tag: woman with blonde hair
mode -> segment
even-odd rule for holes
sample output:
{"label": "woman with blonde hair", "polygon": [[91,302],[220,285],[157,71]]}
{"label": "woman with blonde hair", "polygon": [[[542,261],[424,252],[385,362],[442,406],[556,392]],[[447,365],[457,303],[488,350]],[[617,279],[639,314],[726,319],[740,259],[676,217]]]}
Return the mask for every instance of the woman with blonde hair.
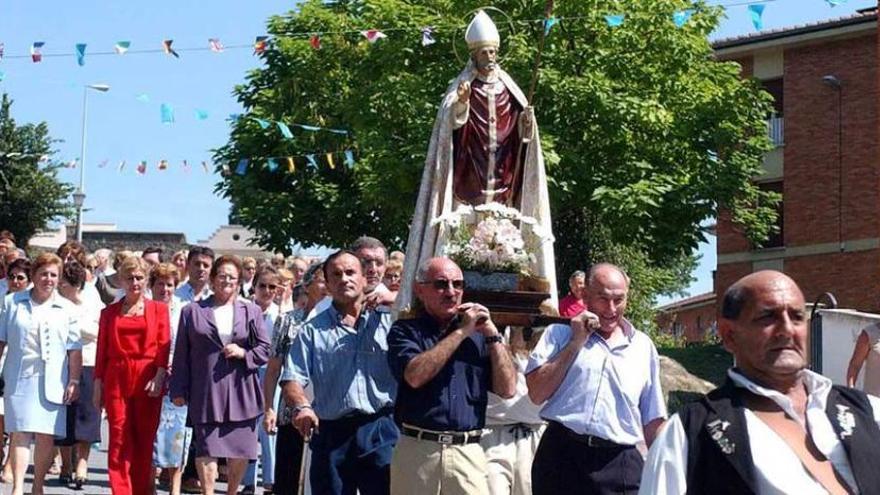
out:
{"label": "woman with blonde hair", "polygon": [[93,400],[96,407],[104,406],[107,411],[109,430],[108,467],[111,489],[114,494],[135,494],[152,495],[153,489],[152,451],[161,409],[161,395],[164,385],[170,350],[170,327],[169,310],[166,304],[146,298],[148,264],[143,258],[131,256],[120,264],[117,272],[126,296],[102,311],[100,320]]}

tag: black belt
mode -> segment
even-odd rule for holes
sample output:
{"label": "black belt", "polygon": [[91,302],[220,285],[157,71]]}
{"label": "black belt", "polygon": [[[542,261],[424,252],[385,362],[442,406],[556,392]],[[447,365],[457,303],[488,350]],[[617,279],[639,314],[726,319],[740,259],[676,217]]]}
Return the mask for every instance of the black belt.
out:
{"label": "black belt", "polygon": [[579,434],[571,430],[560,423],[550,422],[550,428],[552,429],[561,431],[567,437],[579,443],[595,448],[616,448],[621,449],[634,447],[630,445],[619,444],[598,436],[583,434]]}
{"label": "black belt", "polygon": [[445,445],[463,445],[480,442],[481,433],[472,433],[454,432],[446,433],[425,431],[420,429],[403,425],[399,428],[404,435],[423,440],[431,441]]}

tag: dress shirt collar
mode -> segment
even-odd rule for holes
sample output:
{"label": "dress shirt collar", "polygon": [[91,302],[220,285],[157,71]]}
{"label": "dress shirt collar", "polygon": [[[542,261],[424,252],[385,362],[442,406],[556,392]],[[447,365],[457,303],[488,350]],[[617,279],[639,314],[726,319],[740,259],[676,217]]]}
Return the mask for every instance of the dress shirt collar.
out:
{"label": "dress shirt collar", "polygon": [[[621,318],[620,324],[624,339],[623,341],[619,340],[614,340],[610,342],[603,337],[596,331],[592,332],[590,339],[597,339],[612,350],[621,347],[625,347],[632,343],[632,341],[635,335],[635,330],[631,323],[625,318]],[[612,342],[618,345],[611,346]]]}
{"label": "dress shirt collar", "polygon": [[[802,427],[807,428],[800,416],[796,413],[790,399],[785,395],[778,391],[761,386],[752,381],[735,368],[728,369],[728,375],[736,386],[744,388],[754,394],[771,399],[790,417],[800,423]],[[808,370],[802,370],[801,375],[802,381],[808,393],[807,409],[825,410],[828,395],[831,389],[832,380]]]}

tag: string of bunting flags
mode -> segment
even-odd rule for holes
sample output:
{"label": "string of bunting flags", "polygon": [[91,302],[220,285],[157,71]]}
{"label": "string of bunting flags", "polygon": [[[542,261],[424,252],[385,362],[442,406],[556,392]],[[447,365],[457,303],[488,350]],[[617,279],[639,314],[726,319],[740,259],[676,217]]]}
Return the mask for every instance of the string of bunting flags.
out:
{"label": "string of bunting flags", "polygon": [[[270,172],[285,170],[290,173],[295,173],[297,169],[311,168],[316,170],[325,166],[332,170],[342,166],[349,169],[353,168],[356,162],[356,151],[352,149],[345,149],[340,151],[330,152],[317,152],[299,155],[262,158],[242,158],[234,163],[234,168],[227,164],[222,164],[220,170],[222,175],[227,176],[233,173],[240,176],[245,175],[250,171],[259,170],[261,166]],[[23,159],[38,158],[38,163],[48,163],[50,156],[43,154],[33,154],[14,152],[0,152],[0,158],[15,159]],[[113,168],[120,173],[125,171],[129,162],[124,159],[111,168],[109,158],[98,162],[97,169],[108,169]],[[133,161],[135,174],[146,175],[150,168],[148,160]],[[166,171],[172,167],[172,163],[166,159],[160,159],[154,167],[159,171]],[[201,161],[200,165],[205,174],[210,173],[215,167],[211,161]],[[193,167],[188,160],[182,160],[179,164],[184,173],[190,173]],[[76,168],[79,164],[79,158],[61,163],[67,168]]]}
{"label": "string of bunting flags", "polygon": [[[268,50],[272,41],[269,36],[262,35],[255,38],[253,43],[226,46],[216,37],[208,38],[206,46],[196,47],[173,48],[173,39],[162,40],[161,48],[132,49],[131,40],[116,41],[112,51],[89,52],[89,56],[162,53],[175,58],[181,58],[181,53],[207,51],[214,53],[222,53],[228,50],[252,49],[254,55],[260,55]],[[313,49],[321,50],[321,37],[334,34],[360,34],[368,43],[373,44],[388,37],[387,33],[401,31],[412,31],[414,28],[389,28],[383,29],[372,28],[368,29],[337,31],[310,31],[284,33],[290,37],[300,37],[308,40]],[[5,44],[0,42],[0,59],[25,59],[30,58],[33,63],[41,63],[45,57],[75,57],[79,66],[85,66],[88,45],[84,43],[75,43],[74,53],[43,53],[45,41],[36,41],[31,44],[29,55],[19,54],[5,55]],[[756,30],[763,30],[763,15],[767,4],[778,0],[746,0],[739,2],[717,5],[726,9],[745,5]],[[563,22],[584,19],[583,17],[551,17],[546,19],[536,19],[515,21],[521,24],[544,23],[545,33],[549,34],[553,26]],[[422,46],[429,46],[436,43],[435,35],[438,26],[424,26],[417,29]],[[671,19],[676,27],[682,28],[694,13],[696,9],[683,9],[673,13]],[[613,12],[604,16],[606,24],[612,28],[624,25],[626,18],[626,12]],[[844,4],[849,0],[823,0],[832,7]],[[458,29],[462,26],[443,26],[438,29]]]}

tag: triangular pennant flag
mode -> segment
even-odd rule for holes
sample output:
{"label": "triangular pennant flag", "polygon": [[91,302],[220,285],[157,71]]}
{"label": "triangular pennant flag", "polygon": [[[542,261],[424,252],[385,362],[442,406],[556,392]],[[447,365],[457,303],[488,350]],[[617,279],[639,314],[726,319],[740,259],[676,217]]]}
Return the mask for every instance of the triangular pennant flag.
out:
{"label": "triangular pennant flag", "polygon": [[281,122],[276,122],[276,124],[279,130],[284,137],[288,139],[293,139],[294,136],[289,128],[285,123]]}
{"label": "triangular pennant flag", "polygon": [[138,165],[136,168],[136,172],[140,175],[145,175],[147,170],[147,162],[146,160],[142,160]]}
{"label": "triangular pennant flag", "polygon": [[318,166],[315,155],[314,154],[310,154],[306,156],[306,157],[310,166],[314,168],[317,168]]}
{"label": "triangular pennant flag", "polygon": [[238,122],[240,119],[242,115],[240,114],[237,113],[233,114],[229,114],[227,120],[233,122]]}
{"label": "triangular pennant flag", "polygon": [[422,46],[429,46],[437,42],[436,41],[433,36],[433,27],[423,27],[421,30],[422,37],[421,42]]}
{"label": "triangular pennant flag", "polygon": [[104,159],[106,160],[102,160],[98,165],[98,168],[105,168],[109,161],[110,160]]}
{"label": "triangular pennant flag", "polygon": [[241,159],[238,163],[235,172],[238,175],[245,175],[247,170],[247,168],[249,161],[248,159]]}
{"label": "triangular pennant flag", "polygon": [[201,163],[202,167],[203,168],[205,173],[209,173],[209,166],[207,162],[206,161],[202,161]]}
{"label": "triangular pennant flag", "polygon": [[845,3],[848,1],[846,0],[826,0],[826,1],[832,8]]}
{"label": "triangular pennant flag", "polygon": [[370,43],[374,43],[379,40],[387,37],[385,34],[378,30],[370,29],[371,30],[361,31],[361,33]]}
{"label": "triangular pennant flag", "polygon": [[549,35],[550,31],[554,25],[556,25],[559,21],[559,19],[555,17],[550,17],[545,20],[544,25],[544,34],[545,36]]}
{"label": "triangular pennant flag", "polygon": [[84,66],[85,62],[85,52],[87,45],[83,43],[75,44],[76,55],[77,59],[77,64],[80,66]]}
{"label": "triangular pennant flag", "polygon": [[79,158],[76,159],[74,159],[68,162],[66,165],[67,168],[76,168],[78,163]]}
{"label": "triangular pennant flag", "polygon": [[140,93],[136,98],[136,100],[142,103],[149,103],[150,99],[149,95],[148,95],[144,93]]}
{"label": "triangular pennant flag", "polygon": [[30,53],[32,57],[32,61],[35,63],[39,63],[42,59],[41,49],[45,44],[45,42],[39,41],[33,43],[30,49]]}
{"label": "triangular pennant flag", "polygon": [[755,29],[759,31],[763,29],[763,21],[762,16],[766,5],[760,4],[752,4],[747,7],[751,17],[752,22],[755,28]]}
{"label": "triangular pennant flag", "polygon": [[267,50],[268,44],[268,36],[257,36],[254,43],[254,55],[259,55],[263,53]]}
{"label": "triangular pennant flag", "polygon": [[270,158],[268,159],[267,160],[267,167],[270,172],[274,172],[278,169],[279,165],[278,164],[274,158]]}
{"label": "triangular pennant flag", "polygon": [[324,129],[331,133],[343,135],[347,135],[350,133],[346,130],[336,129]]}
{"label": "triangular pennant flag", "polygon": [[167,160],[163,160],[160,160],[158,164],[158,169],[161,170],[165,170],[168,168],[168,164]]}
{"label": "triangular pennant flag", "polygon": [[226,176],[227,176],[231,175],[231,171],[229,165],[227,164],[223,164],[222,167],[221,171],[221,175]]}
{"label": "triangular pennant flag", "polygon": [[182,167],[185,173],[189,173],[191,169],[186,159],[185,159],[183,160],[182,161]]}
{"label": "triangular pennant flag", "polygon": [[172,48],[173,40],[167,39],[168,40],[163,40],[163,49],[165,53],[165,54],[174,56],[175,58],[179,58],[179,54]]}
{"label": "triangular pennant flag", "polygon": [[174,111],[172,105],[163,102],[160,106],[161,122],[164,124],[170,124],[174,123]]}
{"label": "triangular pennant flag", "polygon": [[313,49],[317,50],[321,49],[321,41],[319,36],[317,35],[312,35],[309,40],[310,44]]}
{"label": "triangular pennant flag", "polygon": [[345,153],[345,162],[348,167],[351,168],[354,166],[355,162],[354,158],[354,154],[352,150],[346,150]]}
{"label": "triangular pennant flag", "polygon": [[676,27],[680,28],[684,26],[688,21],[694,12],[692,9],[685,9],[673,13],[673,21]]}
{"label": "triangular pennant flag", "polygon": [[333,153],[326,153],[326,156],[330,169],[335,169],[335,164],[333,158]]}
{"label": "triangular pennant flag", "polygon": [[124,159],[123,162],[122,160],[118,166],[118,171],[121,172],[122,172],[126,164],[126,162]]}
{"label": "triangular pennant flag", "polygon": [[0,82],[2,82],[5,78],[5,73],[2,71],[0,71]]}
{"label": "triangular pennant flag", "polygon": [[4,43],[0,43],[0,61],[3,58],[5,50],[5,45]]}
{"label": "triangular pennant flag", "polygon": [[197,120],[204,120],[208,119],[209,115],[208,111],[206,110],[200,109],[196,109],[195,112],[195,116]]}
{"label": "triangular pennant flag", "polygon": [[606,24],[610,27],[618,27],[622,25],[625,19],[625,14],[616,14],[612,15],[605,15]]}
{"label": "triangular pennant flag", "polygon": [[294,157],[286,157],[287,166],[290,173],[294,173],[295,171],[295,164],[293,158]]}
{"label": "triangular pennant flag", "polygon": [[129,50],[131,43],[130,41],[120,41],[115,44],[114,49],[116,53],[121,55],[126,53]]}
{"label": "triangular pennant flag", "polygon": [[224,47],[218,38],[210,38],[208,41],[210,50],[215,53],[221,53],[224,51]]}
{"label": "triangular pennant flag", "polygon": [[258,118],[254,118],[254,119],[263,130],[267,129],[271,124],[268,120]]}
{"label": "triangular pennant flag", "polygon": [[316,132],[321,130],[321,128],[316,126],[305,125],[301,124],[294,124],[296,125],[302,129],[305,130]]}

